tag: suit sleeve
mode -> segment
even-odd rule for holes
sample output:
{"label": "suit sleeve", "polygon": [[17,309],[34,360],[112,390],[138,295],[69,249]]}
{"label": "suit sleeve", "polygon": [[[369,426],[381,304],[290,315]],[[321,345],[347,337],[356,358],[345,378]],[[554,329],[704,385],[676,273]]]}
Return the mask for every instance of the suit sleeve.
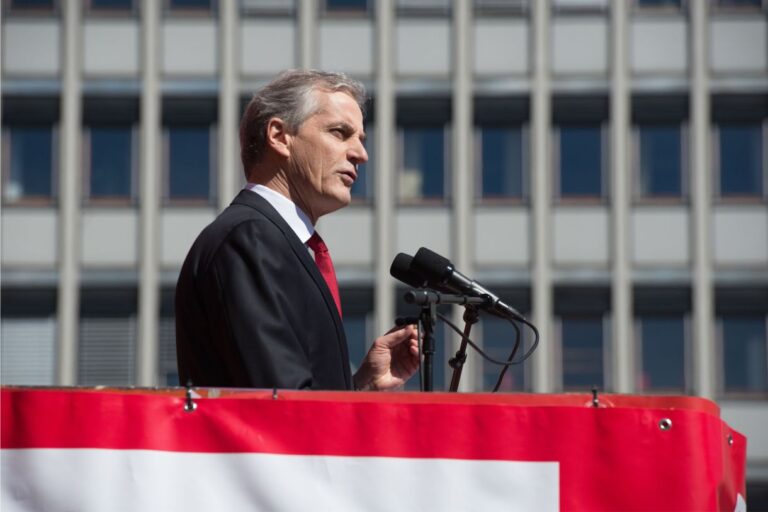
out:
{"label": "suit sleeve", "polygon": [[231,374],[241,376],[237,380],[247,382],[250,387],[273,387],[297,389],[313,387],[312,372],[307,353],[296,326],[296,311],[300,306],[300,286],[296,282],[297,273],[302,270],[295,255],[281,232],[268,226],[265,222],[250,220],[240,224],[233,229],[215,255],[207,275],[210,292],[206,294],[207,308],[217,319],[216,323],[226,335],[216,342],[221,360]]}

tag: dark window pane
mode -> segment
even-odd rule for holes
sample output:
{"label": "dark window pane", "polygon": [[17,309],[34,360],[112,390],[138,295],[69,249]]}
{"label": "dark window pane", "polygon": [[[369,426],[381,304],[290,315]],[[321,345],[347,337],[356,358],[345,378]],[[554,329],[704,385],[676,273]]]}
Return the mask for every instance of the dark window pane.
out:
{"label": "dark window pane", "polygon": [[763,172],[761,130],[761,126],[756,123],[753,124],[723,124],[719,125],[720,145],[720,185],[721,195],[747,195],[760,196],[763,192]]}
{"label": "dark window pane", "polygon": [[596,125],[566,125],[560,127],[560,193],[561,197],[578,196],[586,196],[599,197],[602,193],[602,154],[601,131],[600,127]]}
{"label": "dark window pane", "polygon": [[90,196],[94,198],[105,197],[130,197],[132,188],[132,132],[130,127],[92,127],[90,133],[91,165]]}
{"label": "dark window pane", "polygon": [[50,197],[52,190],[52,130],[50,126],[29,126],[27,127],[13,127],[10,131],[10,174],[8,182],[5,188],[5,200],[12,201],[27,197]]}
{"label": "dark window pane", "polygon": [[208,199],[210,195],[210,152],[209,141],[210,133],[207,126],[198,127],[170,127],[169,132],[169,198],[197,198]]}
{"label": "dark window pane", "polygon": [[565,390],[572,390],[587,391],[594,386],[604,390],[603,347],[603,326],[601,317],[564,317],[561,324],[562,328],[563,386]]}
{"label": "dark window pane", "polygon": [[32,8],[39,9],[37,8],[53,9],[53,0],[11,0],[11,8]]}
{"label": "dark window pane", "polygon": [[91,7],[95,9],[105,9],[124,10],[128,10],[132,9],[135,0],[91,0]]}
{"label": "dark window pane", "polygon": [[522,158],[522,130],[518,128],[482,128],[482,196],[486,198],[499,197],[522,197],[522,169],[523,165]]}
{"label": "dark window pane", "polygon": [[326,0],[326,9],[329,11],[366,11],[368,2],[366,0]]}
{"label": "dark window pane", "polygon": [[356,372],[366,353],[370,342],[367,330],[367,315],[363,314],[344,314],[344,326],[345,334],[347,339],[350,364],[353,374]]}
{"label": "dark window pane", "polygon": [[204,9],[210,9],[211,4],[211,0],[170,0],[170,8],[178,8],[183,9],[187,8]]}
{"label": "dark window pane", "polygon": [[642,367],[639,378],[638,388],[643,391],[654,390],[674,391],[682,393],[686,391],[685,370],[685,338],[684,319],[680,316],[648,316],[641,318],[642,354]]}
{"label": "dark window pane", "polygon": [[763,392],[768,391],[768,366],[766,350],[768,343],[766,328],[766,320],[764,316],[748,316],[727,316],[722,318],[723,353],[724,367],[724,387],[726,392]]}
{"label": "dark window pane", "polygon": [[719,0],[718,3],[722,6],[738,6],[757,7],[761,7],[762,0]]}
{"label": "dark window pane", "polygon": [[672,6],[679,7],[682,0],[638,0],[638,5],[645,7],[668,6]]}
{"label": "dark window pane", "polygon": [[680,196],[682,192],[681,167],[681,139],[679,125],[645,125],[640,127],[640,177],[641,191],[644,196]]}
{"label": "dark window pane", "polygon": [[[497,318],[482,318],[483,348],[487,355],[497,360],[508,360],[514,346],[516,334],[514,327],[508,322]],[[526,389],[525,380],[525,364],[510,366],[502,380],[499,391],[522,391]],[[503,367],[483,360],[483,391],[490,392],[495,387]],[[521,331],[520,345],[513,360],[519,360],[527,350]]]}
{"label": "dark window pane", "polygon": [[358,173],[357,178],[351,189],[352,197],[358,199],[367,199],[371,197],[372,193],[372,186],[374,178],[373,174],[374,170],[375,149],[374,144],[374,130],[372,126],[366,126],[365,129],[367,137],[365,145],[369,158],[368,162],[358,166]]}
{"label": "dark window pane", "polygon": [[400,199],[439,199],[444,197],[445,180],[444,167],[444,135],[442,127],[431,127],[429,128],[404,128],[403,133],[403,167],[400,174]]}

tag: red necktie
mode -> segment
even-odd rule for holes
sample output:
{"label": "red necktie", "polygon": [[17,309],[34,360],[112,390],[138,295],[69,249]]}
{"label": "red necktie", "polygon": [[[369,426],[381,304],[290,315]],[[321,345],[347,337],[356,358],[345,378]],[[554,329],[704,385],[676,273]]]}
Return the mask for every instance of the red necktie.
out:
{"label": "red necktie", "polygon": [[327,246],[316,230],[306,244],[311,248],[314,253],[315,261],[321,274],[323,277],[335,301],[340,318],[342,314],[338,285],[336,276],[332,261]]}

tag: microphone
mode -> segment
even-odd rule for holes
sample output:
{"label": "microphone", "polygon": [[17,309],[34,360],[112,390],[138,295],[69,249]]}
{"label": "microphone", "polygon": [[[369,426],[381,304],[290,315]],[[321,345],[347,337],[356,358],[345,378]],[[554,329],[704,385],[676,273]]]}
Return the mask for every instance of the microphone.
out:
{"label": "microphone", "polygon": [[411,260],[410,271],[415,274],[423,276],[426,280],[428,287],[436,289],[447,289],[453,292],[474,297],[480,297],[486,300],[485,309],[494,314],[503,318],[526,319],[517,310],[501,301],[498,297],[480,284],[457,271],[450,260],[422,246]]}
{"label": "microphone", "polygon": [[403,253],[398,253],[391,264],[390,271],[391,276],[413,288],[430,288],[443,293],[452,293],[453,289],[429,283],[426,277],[421,273],[415,270],[413,266],[413,256]]}

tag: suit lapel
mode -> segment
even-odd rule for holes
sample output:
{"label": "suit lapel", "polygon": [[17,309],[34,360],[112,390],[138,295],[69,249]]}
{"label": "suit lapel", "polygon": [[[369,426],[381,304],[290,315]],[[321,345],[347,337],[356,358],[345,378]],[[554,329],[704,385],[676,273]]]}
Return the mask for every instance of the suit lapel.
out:
{"label": "suit lapel", "polygon": [[343,360],[344,375],[347,386],[351,387],[351,379],[348,366],[349,356],[342,322],[336,304],[328,287],[314,260],[310,257],[307,247],[302,243],[293,230],[272,206],[262,197],[258,194],[248,190],[243,190],[233,199],[232,204],[241,204],[256,209],[278,227],[285,237],[295,255],[312,278],[322,295],[327,308],[332,316],[337,335],[337,339]]}

